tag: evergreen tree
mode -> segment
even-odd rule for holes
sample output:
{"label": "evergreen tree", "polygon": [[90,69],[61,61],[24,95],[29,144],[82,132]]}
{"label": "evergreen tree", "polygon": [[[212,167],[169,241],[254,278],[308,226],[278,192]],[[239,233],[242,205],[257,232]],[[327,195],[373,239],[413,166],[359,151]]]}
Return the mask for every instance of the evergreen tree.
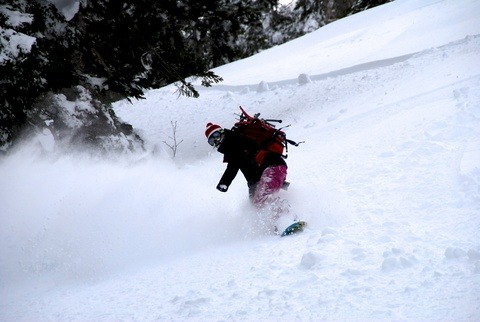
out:
{"label": "evergreen tree", "polygon": [[267,38],[267,48],[274,46],[299,37],[307,33],[314,31],[323,26],[334,21],[366,9],[389,2],[394,0],[296,0],[287,5],[283,5],[275,7],[268,14],[264,28],[264,33]]}
{"label": "evergreen tree", "polygon": [[[66,23],[63,16],[59,15],[53,6],[33,1],[6,0],[4,5],[0,6],[0,21],[3,31],[2,42],[8,46],[15,43],[14,37],[21,39],[29,34],[34,41],[31,50],[21,50],[16,54],[10,54],[8,58],[0,62],[0,100],[1,104],[0,119],[0,148],[10,142],[27,122],[27,114],[36,99],[40,94],[49,90],[57,83],[64,81],[58,74],[63,70],[62,66],[65,62],[64,48],[59,42],[51,41],[62,33],[62,28],[52,28],[58,24]],[[10,19],[10,15],[27,17],[24,23],[17,24],[14,19]],[[9,52],[9,48],[5,48],[1,51]],[[51,61],[55,61],[55,69],[52,65]]]}
{"label": "evergreen tree", "polygon": [[[81,91],[72,91],[68,88],[80,85],[88,89],[93,98],[107,104],[121,98],[141,98],[146,89],[159,87],[178,81],[180,91],[186,95],[199,96],[187,77],[201,77],[203,86],[208,86],[222,79],[208,70],[208,57],[196,55],[197,49],[184,34],[183,27],[198,17],[191,17],[180,2],[172,0],[154,2],[146,0],[128,1],[107,0],[91,1],[82,1],[78,12],[72,20],[68,21],[48,2],[37,0],[26,2],[22,0],[7,0],[0,7],[0,21],[2,25],[2,43],[7,43],[11,34],[28,35],[34,37],[34,43],[30,50],[18,53],[0,62],[0,99],[2,103],[0,115],[0,147],[6,147],[19,133],[21,128],[33,121],[28,115],[39,113],[33,106],[46,93],[85,93]],[[30,16],[28,23],[17,25],[9,25],[9,15],[13,14]]]}

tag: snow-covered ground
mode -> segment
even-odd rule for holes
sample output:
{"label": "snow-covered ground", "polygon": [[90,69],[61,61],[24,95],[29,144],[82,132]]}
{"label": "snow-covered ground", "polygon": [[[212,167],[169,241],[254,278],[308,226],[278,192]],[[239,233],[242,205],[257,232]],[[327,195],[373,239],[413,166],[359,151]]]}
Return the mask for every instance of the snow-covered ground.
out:
{"label": "snow-covered ground", "polygon": [[[480,321],[480,14],[480,1],[399,0],[336,22],[306,36],[248,58],[216,69],[226,82],[211,89],[200,89],[200,99],[178,97],[173,86],[149,92],[145,101],[117,103],[116,113],[143,133],[150,152],[117,160],[100,160],[78,155],[41,154],[33,144],[0,161],[0,321],[237,320],[339,320]],[[224,169],[221,156],[207,144],[203,133],[208,120],[229,128],[234,122],[239,105],[265,118],[283,118],[290,139],[306,141],[303,145],[289,148],[289,191],[281,191],[295,213],[310,224],[302,234],[282,238],[266,234],[255,227],[255,212],[250,208],[244,179],[239,175],[225,195],[214,189]],[[172,145],[172,123],[177,125],[178,151],[174,160],[167,144]],[[309,75],[311,82],[300,86],[297,78],[302,73]]]}

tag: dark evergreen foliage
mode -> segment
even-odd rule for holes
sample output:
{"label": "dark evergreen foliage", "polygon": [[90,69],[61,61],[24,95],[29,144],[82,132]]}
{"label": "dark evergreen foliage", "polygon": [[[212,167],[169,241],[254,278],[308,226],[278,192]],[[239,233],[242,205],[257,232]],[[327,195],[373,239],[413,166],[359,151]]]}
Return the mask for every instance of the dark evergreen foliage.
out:
{"label": "dark evergreen foliage", "polygon": [[281,6],[269,14],[268,25],[265,31],[268,39],[268,46],[271,47],[299,37],[305,34],[313,31],[329,23],[355,13],[389,2],[394,0],[301,0],[297,0],[286,6]]}
{"label": "dark evergreen foliage", "polygon": [[[6,4],[10,10],[29,14],[33,17],[32,24],[22,24],[14,28],[16,32],[36,37],[36,41],[29,53],[20,52],[18,56],[7,61],[0,65],[0,82],[1,86],[0,93],[1,110],[0,115],[0,147],[13,139],[28,120],[27,114],[33,105],[36,98],[42,93],[51,90],[60,84],[68,86],[68,81],[72,84],[72,76],[65,67],[67,55],[61,41],[55,41],[59,35],[59,29],[54,27],[55,22],[65,23],[63,16],[59,15],[55,8],[47,3],[39,3],[35,1],[27,1],[7,0]],[[7,28],[7,17],[2,14],[4,18],[2,27]]]}

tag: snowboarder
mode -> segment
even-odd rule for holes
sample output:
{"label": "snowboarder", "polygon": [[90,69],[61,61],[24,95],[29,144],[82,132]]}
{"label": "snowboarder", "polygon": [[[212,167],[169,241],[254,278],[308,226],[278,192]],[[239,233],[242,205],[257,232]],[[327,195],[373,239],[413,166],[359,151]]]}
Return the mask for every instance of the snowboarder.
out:
{"label": "snowboarder", "polygon": [[285,183],[287,172],[287,164],[280,154],[267,151],[260,165],[256,162],[255,158],[258,152],[258,147],[255,141],[237,132],[222,127],[216,124],[207,123],[205,134],[209,144],[215,148],[224,155],[224,161],[227,165],[226,169],[219,182],[216,189],[222,192],[226,192],[240,169],[246,179],[249,190],[249,197],[254,206],[260,209],[264,209],[268,206],[271,218],[268,220],[276,221],[283,215],[288,213],[288,204],[280,200],[276,195]]}

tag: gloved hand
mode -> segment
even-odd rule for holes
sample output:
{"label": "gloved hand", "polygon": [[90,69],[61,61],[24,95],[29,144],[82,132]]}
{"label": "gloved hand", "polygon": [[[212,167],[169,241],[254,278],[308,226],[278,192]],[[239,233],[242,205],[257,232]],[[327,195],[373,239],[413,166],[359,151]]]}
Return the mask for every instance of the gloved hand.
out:
{"label": "gloved hand", "polygon": [[224,184],[218,184],[216,188],[218,190],[222,192],[226,192],[228,190],[228,186]]}

